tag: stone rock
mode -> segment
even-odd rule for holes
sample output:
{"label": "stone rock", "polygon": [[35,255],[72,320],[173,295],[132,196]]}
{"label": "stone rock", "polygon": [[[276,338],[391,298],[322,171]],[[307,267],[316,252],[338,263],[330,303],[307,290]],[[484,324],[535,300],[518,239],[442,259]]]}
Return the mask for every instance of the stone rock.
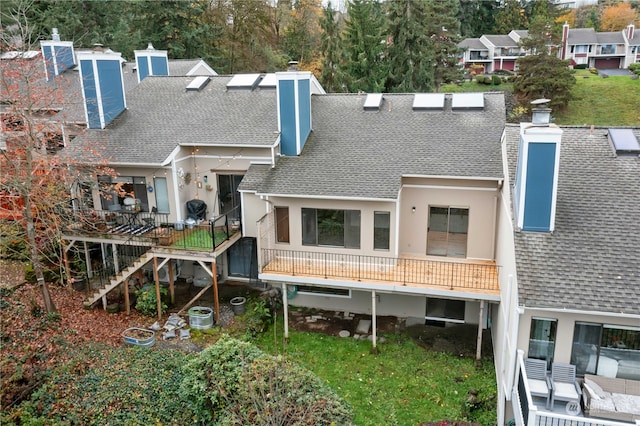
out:
{"label": "stone rock", "polygon": [[356,330],[357,333],[362,334],[368,334],[371,326],[371,320],[367,320],[361,319],[358,323]]}
{"label": "stone rock", "polygon": [[347,330],[342,330],[339,332],[339,336],[345,338],[350,336],[350,332]]}

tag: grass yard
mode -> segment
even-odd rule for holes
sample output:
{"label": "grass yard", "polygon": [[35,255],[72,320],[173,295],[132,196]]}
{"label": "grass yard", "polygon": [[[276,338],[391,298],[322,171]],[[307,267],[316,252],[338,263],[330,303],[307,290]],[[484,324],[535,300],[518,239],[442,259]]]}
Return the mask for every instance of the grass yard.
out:
{"label": "grass yard", "polygon": [[605,79],[586,70],[576,70],[576,83],[572,92],[576,99],[570,102],[566,111],[557,111],[553,112],[554,121],[558,124],[567,125],[626,126],[640,125],[640,80],[633,80],[628,76],[612,76]]}
{"label": "grass yard", "polygon": [[[176,233],[184,233],[184,237],[179,239],[173,243],[171,247],[178,248],[185,248],[199,250],[213,250],[214,246],[214,242],[210,234],[210,228],[197,227],[191,230],[180,231],[176,231]],[[228,238],[226,232],[214,230],[215,242],[216,247]]]}
{"label": "grass yard", "polygon": [[[324,380],[328,385],[350,404],[354,412],[354,425],[418,425],[429,421],[448,420],[472,421],[485,425],[496,424],[496,383],[492,358],[484,359],[481,367],[476,368],[473,359],[438,352],[428,351],[418,345],[410,338],[400,335],[386,335],[386,342],[379,344],[379,354],[371,354],[371,342],[330,336],[324,334],[292,331],[286,350],[286,356],[307,368]],[[275,338],[272,330],[258,337],[257,344],[268,353],[283,353],[282,333],[279,329]],[[477,391],[478,403],[468,403],[469,391]]]}

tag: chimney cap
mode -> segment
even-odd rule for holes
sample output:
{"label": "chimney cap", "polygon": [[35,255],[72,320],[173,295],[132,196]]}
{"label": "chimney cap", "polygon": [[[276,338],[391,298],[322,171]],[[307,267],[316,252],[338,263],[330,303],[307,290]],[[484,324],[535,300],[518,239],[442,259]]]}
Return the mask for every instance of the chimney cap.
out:
{"label": "chimney cap", "polygon": [[531,101],[531,104],[535,106],[533,107],[546,107],[546,103],[547,105],[550,101],[549,99],[541,98],[539,99],[538,99]]}
{"label": "chimney cap", "polygon": [[52,28],[52,40],[55,41],[61,41],[59,33],[57,28],[53,27],[55,28]]}
{"label": "chimney cap", "polygon": [[288,70],[291,71],[297,71],[299,70],[298,65],[298,61],[289,61],[288,63],[289,67]]}
{"label": "chimney cap", "polygon": [[147,48],[147,50],[155,50],[155,49],[152,44],[153,43],[149,42]]}

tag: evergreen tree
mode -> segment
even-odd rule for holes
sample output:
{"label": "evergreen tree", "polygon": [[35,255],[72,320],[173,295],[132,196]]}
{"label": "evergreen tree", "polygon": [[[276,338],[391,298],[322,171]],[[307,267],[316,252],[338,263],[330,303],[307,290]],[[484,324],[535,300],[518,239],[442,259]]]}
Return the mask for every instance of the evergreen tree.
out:
{"label": "evergreen tree", "polygon": [[457,18],[458,10],[458,0],[439,0],[428,3],[428,15],[430,18],[428,22],[428,32],[431,42],[430,49],[432,53],[433,77],[433,83],[436,91],[439,91],[441,84],[454,82],[462,79],[463,75],[461,68],[459,66],[459,57],[460,49],[456,46],[460,40],[459,31],[459,22]]}
{"label": "evergreen tree", "polygon": [[323,86],[327,92],[342,92],[346,90],[344,82],[344,77],[340,66],[342,58],[342,44],[340,22],[335,11],[332,7],[330,0],[323,12],[323,18],[320,23],[322,30],[322,38],[321,51],[323,56],[320,80]]}
{"label": "evergreen tree", "polygon": [[428,16],[427,3],[423,0],[406,0],[395,2],[389,2],[387,15],[388,23],[389,46],[387,52],[389,71],[385,89],[390,92],[427,92],[432,90],[434,86],[434,60],[435,40],[430,37],[435,34],[428,29],[427,24],[432,17]]}
{"label": "evergreen tree", "polygon": [[527,105],[533,100],[541,98],[550,99],[550,107],[560,110],[566,107],[572,98],[571,90],[575,82],[574,72],[569,67],[570,61],[559,59],[553,50],[548,47],[557,43],[557,35],[551,31],[552,22],[541,19],[536,19],[529,29],[529,37],[521,42],[524,47],[531,50],[534,54],[523,57],[518,60],[519,68],[513,84],[514,95],[521,105]]}
{"label": "evergreen tree", "polygon": [[460,33],[462,37],[470,37],[477,38],[484,34],[493,34],[495,25],[495,16],[499,3],[495,1],[459,0],[460,5],[458,15],[458,19],[460,23]]}
{"label": "evergreen tree", "polygon": [[322,12],[320,0],[295,0],[289,21],[284,31],[281,41],[281,48],[291,60],[308,63],[317,57],[320,44],[320,33],[319,22]]}
{"label": "evergreen tree", "polygon": [[495,19],[495,32],[498,34],[507,34],[513,30],[523,29],[527,28],[527,24],[524,7],[519,0],[503,0],[497,12]]}
{"label": "evergreen tree", "polygon": [[345,25],[344,44],[345,60],[344,71],[349,77],[348,88],[350,92],[364,91],[370,93],[383,91],[386,74],[383,59],[385,38],[382,32],[383,26],[383,18],[381,6],[376,0],[351,0],[348,5],[348,19]]}

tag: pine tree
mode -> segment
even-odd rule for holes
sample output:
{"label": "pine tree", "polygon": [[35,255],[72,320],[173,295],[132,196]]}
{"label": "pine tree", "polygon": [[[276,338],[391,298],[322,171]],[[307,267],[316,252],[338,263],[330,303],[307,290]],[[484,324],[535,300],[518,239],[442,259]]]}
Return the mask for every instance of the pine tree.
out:
{"label": "pine tree", "polygon": [[357,92],[362,91],[370,93],[383,91],[386,72],[383,61],[385,37],[382,32],[383,20],[381,5],[376,0],[352,0],[348,5],[348,18],[345,29],[344,38],[344,49],[346,61],[344,67],[345,74],[349,76],[348,88],[350,92]]}
{"label": "pine tree", "polygon": [[434,43],[431,39],[427,24],[430,18],[426,9],[426,2],[422,0],[406,0],[397,2],[389,2],[387,12],[389,44],[387,52],[389,71],[385,89],[390,92],[427,92],[432,90],[434,86]]}
{"label": "pine tree", "polygon": [[571,90],[575,83],[574,71],[569,68],[570,62],[559,59],[553,50],[548,47],[556,44],[557,36],[552,30],[553,22],[542,19],[535,19],[529,29],[529,37],[522,40],[522,45],[534,53],[523,57],[518,60],[519,68],[513,84],[514,95],[521,105],[526,105],[533,100],[541,98],[550,99],[549,106],[559,111],[566,107],[572,98]]}
{"label": "pine tree", "polygon": [[507,34],[513,30],[523,29],[527,27],[527,23],[524,8],[519,0],[504,0],[498,10],[495,19],[495,32],[498,34]]}
{"label": "pine tree", "polygon": [[320,23],[322,30],[322,36],[321,51],[323,56],[322,63],[322,69],[320,79],[323,86],[327,92],[342,92],[346,90],[344,79],[340,65],[342,61],[342,47],[341,26],[335,10],[333,9],[330,0],[323,12],[323,18]]}
{"label": "pine tree", "polygon": [[459,31],[459,22],[457,18],[458,10],[458,0],[440,0],[429,2],[428,11],[430,18],[428,27],[433,61],[433,82],[436,91],[439,91],[441,84],[454,82],[462,79],[463,75],[459,63],[459,57],[460,49],[456,46],[460,40]]}
{"label": "pine tree", "polygon": [[458,19],[460,23],[460,33],[462,37],[479,37],[484,34],[494,34],[495,16],[498,5],[498,1],[459,0],[460,6],[458,14]]}

